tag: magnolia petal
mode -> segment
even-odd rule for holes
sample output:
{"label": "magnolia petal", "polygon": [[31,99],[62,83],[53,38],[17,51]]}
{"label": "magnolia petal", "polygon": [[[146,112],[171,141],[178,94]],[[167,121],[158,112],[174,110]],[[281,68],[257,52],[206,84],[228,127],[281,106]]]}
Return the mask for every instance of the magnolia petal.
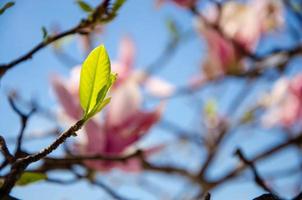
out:
{"label": "magnolia petal", "polygon": [[207,79],[215,79],[220,77],[227,73],[231,72],[232,73],[237,72],[242,70],[241,57],[238,53],[234,45],[229,41],[224,38],[216,31],[212,29],[207,29],[201,26],[201,32],[205,38],[208,46],[208,53],[207,57],[202,66],[203,71]]}
{"label": "magnolia petal", "polygon": [[84,128],[86,132],[86,141],[87,139],[86,148],[86,152],[90,154],[97,154],[103,152],[106,147],[106,138],[105,131],[102,125],[95,121],[96,120],[91,120],[89,121],[88,121]]}
{"label": "magnolia petal", "polygon": [[66,85],[73,95],[77,97],[78,98],[79,91],[80,75],[81,69],[81,65],[76,65],[78,66],[73,67],[70,73],[70,76],[68,80],[67,79],[68,83]]}
{"label": "magnolia petal", "polygon": [[142,102],[142,97],[139,88],[139,86],[133,82],[129,81],[128,81],[116,89],[112,95],[112,99],[110,105],[109,103],[108,109],[106,123],[112,125],[117,125],[122,122],[124,121],[138,111]]}
{"label": "magnolia petal", "polygon": [[260,38],[261,34],[261,24],[259,17],[259,13],[256,13],[255,10],[248,5],[241,4],[236,2],[230,2],[225,4],[223,8],[220,25],[223,29],[224,33],[229,37],[234,39],[242,45],[247,50],[252,51],[256,46]]}
{"label": "magnolia petal", "polygon": [[123,37],[123,38],[120,45],[119,52],[119,60],[124,67],[125,72],[128,72],[133,69],[132,68],[134,64],[134,59],[136,52],[135,46],[133,40],[129,37]]}
{"label": "magnolia petal", "polygon": [[107,127],[107,138],[110,144],[108,144],[108,148],[110,148],[109,152],[119,152],[123,151],[131,145],[137,142],[143,135],[147,133],[150,129],[160,118],[164,105],[165,104],[160,104],[154,111],[150,112],[146,112],[140,111],[131,116],[117,126],[112,127]]}
{"label": "magnolia petal", "polygon": [[295,94],[296,96],[301,98],[302,101],[302,74],[299,74],[295,76],[292,80],[289,86],[289,90]]}
{"label": "magnolia petal", "polygon": [[51,80],[52,86],[57,97],[64,110],[68,116],[75,120],[80,118],[82,113],[82,111],[76,97],[70,93],[70,92],[65,86],[65,84],[63,80],[57,75],[53,75],[51,78]]}
{"label": "magnolia petal", "polygon": [[271,93],[265,97],[264,105],[267,109],[262,121],[265,127],[279,126],[290,127],[295,124],[300,122],[302,118],[302,96],[301,92],[302,84],[302,75],[300,74],[290,80],[286,78],[282,78],[276,82],[273,88]]}
{"label": "magnolia petal", "polygon": [[176,89],[175,86],[164,80],[156,77],[150,77],[145,81],[144,85],[148,93],[156,97],[162,98],[172,96]]}

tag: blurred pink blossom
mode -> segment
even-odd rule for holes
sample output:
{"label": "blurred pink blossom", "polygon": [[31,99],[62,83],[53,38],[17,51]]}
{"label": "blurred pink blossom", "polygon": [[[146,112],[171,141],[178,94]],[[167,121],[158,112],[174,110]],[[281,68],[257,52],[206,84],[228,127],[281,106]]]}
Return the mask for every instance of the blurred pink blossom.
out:
{"label": "blurred pink blossom", "polygon": [[[161,104],[151,111],[145,111],[141,109],[143,98],[140,87],[142,84],[149,87],[153,85],[160,88],[163,86],[161,80],[147,77],[147,75],[141,72],[133,72],[134,52],[134,47],[129,39],[123,39],[121,46],[120,53],[118,62],[113,62],[113,71],[118,72],[118,81],[110,91],[111,101],[103,113],[102,119],[98,116],[90,120],[84,127],[85,137],[76,143],[75,150],[78,154],[89,155],[94,155],[99,154],[113,156],[123,155],[139,141],[143,135],[147,133],[150,129],[160,118],[164,106]],[[63,110],[66,118],[72,121],[80,119],[82,112],[78,99],[78,90],[80,71],[80,66],[73,68],[69,79],[64,80],[57,75],[52,76],[52,83],[54,91]],[[141,164],[137,158],[133,158],[127,162],[123,163],[104,161],[90,161],[84,162],[90,167],[96,170],[109,170],[114,167],[118,167],[125,170],[136,171],[141,168]],[[161,149],[160,145],[153,148],[145,150],[147,156]],[[146,84],[145,81],[152,82]]]}
{"label": "blurred pink blossom", "polygon": [[118,59],[112,62],[112,70],[118,74],[118,79],[115,84],[113,88],[114,88],[127,81],[132,82],[137,88],[144,87],[148,93],[153,96],[161,98],[166,97],[172,95],[175,91],[175,86],[162,79],[158,77],[151,76],[147,73],[142,70],[134,70],[135,57],[136,53],[136,49],[133,40],[129,37],[124,37],[121,42],[119,49]]}
{"label": "blurred pink blossom", "polygon": [[118,78],[115,84],[115,86],[121,85],[119,84],[123,82],[131,75],[134,67],[134,60],[136,52],[135,46],[132,40],[128,37],[124,37],[121,42],[119,48],[118,54],[118,58],[116,61],[112,61],[112,71],[116,72],[118,74]]}
{"label": "blurred pink blossom", "polygon": [[52,86],[58,101],[59,101],[64,111],[72,120],[79,120],[82,114],[82,110],[78,98],[78,88],[79,82],[80,66],[77,66],[72,69],[71,73],[71,77],[67,80],[65,80],[59,76],[60,75],[55,74],[51,76],[51,80]]}
{"label": "blurred pink blossom", "polygon": [[290,127],[296,123],[302,122],[302,73],[290,79],[286,78],[282,78],[276,82],[270,94],[264,97],[261,103],[268,108],[267,112],[265,114],[262,119],[263,123],[266,127],[271,127],[276,125],[280,125],[286,127]]}
{"label": "blurred pink blossom", "polygon": [[206,12],[206,18],[212,23],[216,23],[218,16],[220,16],[218,24],[221,29],[226,37],[234,40],[244,48],[248,51],[252,52],[256,48],[259,41],[262,36],[266,33],[279,27],[283,24],[283,20],[282,3],[278,0],[251,0],[246,3],[243,3],[232,1],[223,4],[220,15],[218,15],[218,10],[214,8],[210,9]]}
{"label": "blurred pink blossom", "polygon": [[212,29],[203,29],[202,32],[207,44],[208,50],[208,54],[206,60],[203,62],[202,69],[207,79],[215,79],[221,77],[225,74],[230,73],[235,73],[241,71],[243,67],[241,61],[242,56],[240,54],[237,50],[232,42],[225,39],[219,33]]}
{"label": "blurred pink blossom", "polygon": [[[220,29],[205,25],[203,20],[197,21],[197,27],[202,36],[206,41],[208,49],[208,54],[205,60],[202,64],[203,75],[201,77],[206,80],[210,79],[214,79],[222,77],[226,74],[234,74],[239,73],[245,70],[245,67],[243,63],[244,52],[248,51],[252,52],[256,47],[262,35],[271,30],[282,25],[283,21],[282,14],[282,8],[280,2],[277,0],[254,0],[245,4],[237,2],[231,1],[223,4],[219,16],[217,8],[212,8],[205,11],[205,19],[207,19],[209,24],[218,25]],[[204,80],[199,82],[204,84]],[[243,52],[241,48],[245,49]],[[218,22],[218,16],[220,17]]]}

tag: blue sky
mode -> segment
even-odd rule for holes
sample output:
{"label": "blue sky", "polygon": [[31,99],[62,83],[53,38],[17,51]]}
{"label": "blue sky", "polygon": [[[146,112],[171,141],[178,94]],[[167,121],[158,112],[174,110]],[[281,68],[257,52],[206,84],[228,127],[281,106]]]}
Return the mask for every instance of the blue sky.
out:
{"label": "blue sky", "polygon": [[[192,30],[192,17],[188,12],[171,5],[166,5],[160,9],[156,9],[153,0],[136,1],[129,0],[122,9],[117,19],[105,27],[105,33],[99,36],[94,44],[104,43],[112,59],[116,58],[118,45],[122,36],[129,35],[134,39],[137,46],[136,68],[144,68],[160,55],[169,39],[169,35],[165,23],[166,18],[174,18],[183,30]],[[73,0],[28,0],[26,1],[17,1],[15,6],[0,17],[0,24],[1,28],[0,35],[0,63],[7,62],[21,55],[42,40],[41,26],[49,30],[54,24],[59,24],[62,30],[66,30],[79,22],[85,15],[78,7]],[[0,124],[0,133],[8,137],[16,136],[19,128],[18,117],[13,113],[6,100],[5,93],[8,89],[17,89],[27,100],[33,96],[44,106],[50,108],[56,104],[49,85],[49,74],[54,73],[59,73],[67,76],[70,70],[56,58],[51,47],[47,47],[35,55],[31,60],[21,64],[7,73],[1,81],[0,96],[0,113],[6,113],[1,115]],[[224,150],[217,158],[209,175],[214,176],[222,174],[238,161],[232,155],[235,147],[242,146],[248,155],[252,155],[282,139],[279,134],[273,131],[266,133],[262,131],[249,131],[243,130],[237,133],[223,146]],[[158,75],[179,86],[185,85],[191,75],[199,71],[199,62],[206,51],[201,39],[197,35],[180,46],[175,55],[163,68]],[[43,183],[36,184],[26,187],[18,187],[12,192],[15,196],[24,199],[52,199],[109,199],[100,189],[83,182],[72,185],[65,186]],[[198,120],[191,120],[198,116],[199,111],[191,107],[193,99],[183,98],[179,98],[169,101],[166,110],[165,118],[169,119],[190,130],[199,130],[193,126]],[[250,181],[252,177],[248,173],[244,180],[224,185],[213,192],[213,199],[250,199],[264,192]],[[109,175],[100,175],[101,179],[117,188],[121,194],[139,199],[156,199],[149,193],[144,191],[135,183],[138,176],[122,174],[122,181],[119,185],[121,172],[115,172]],[[147,173],[146,178],[175,195],[188,183],[178,177]],[[293,149],[282,153],[259,166],[261,170],[267,171],[273,168],[283,168],[297,161]],[[221,86],[216,85],[201,95],[205,99],[231,95],[239,89],[242,82],[232,80]],[[190,154],[196,152],[193,146],[182,151],[180,166],[195,168],[200,163],[192,163],[187,156],[190,155],[197,158],[196,160],[202,160],[202,153]],[[76,36],[65,48],[68,53],[78,60],[80,65],[84,58],[79,47]],[[152,136],[146,138],[147,141],[169,142],[173,140],[170,135],[156,127],[152,132]],[[36,117],[29,123],[28,131],[50,125]],[[31,142],[25,145],[31,151],[38,150],[51,141],[50,139],[39,142]],[[168,162],[178,160],[167,152],[168,158],[159,158]],[[296,178],[287,178],[279,187],[292,183]],[[230,99],[219,102],[224,106]],[[91,4],[96,5],[99,1],[91,0]],[[66,177],[61,172],[58,176]],[[1,1],[1,6],[7,1]],[[259,88],[263,87],[260,81]],[[188,187],[193,191],[193,187]]]}

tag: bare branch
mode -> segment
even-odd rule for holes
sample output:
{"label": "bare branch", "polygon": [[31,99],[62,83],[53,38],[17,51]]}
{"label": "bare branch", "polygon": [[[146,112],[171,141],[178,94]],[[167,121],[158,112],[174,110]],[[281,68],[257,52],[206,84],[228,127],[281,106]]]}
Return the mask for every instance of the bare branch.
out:
{"label": "bare branch", "polygon": [[97,186],[101,188],[105,191],[112,197],[116,200],[128,200],[128,198],[123,197],[115,192],[115,191],[108,186],[102,182],[98,180],[91,180],[90,183]]}
{"label": "bare branch", "polygon": [[93,13],[86,18],[81,20],[77,25],[64,32],[57,34],[58,35],[49,36],[35,46],[28,52],[10,62],[9,63],[0,65],[0,78],[9,70],[15,66],[16,66],[21,63],[30,59],[40,50],[44,48],[50,44],[63,38],[67,36],[73,35],[76,34],[87,34],[92,30],[94,29],[96,25],[101,24],[107,23],[115,17],[116,13],[112,13],[109,9],[109,6],[110,0],[103,0],[95,9]]}
{"label": "bare branch", "polygon": [[15,160],[14,156],[10,153],[5,141],[5,138],[4,140],[3,136],[0,135],[0,150],[3,155],[8,163],[13,163]]}
{"label": "bare branch", "polygon": [[211,200],[211,194],[209,193],[207,193],[204,199],[205,200]]}
{"label": "bare branch", "polygon": [[19,109],[16,105],[13,98],[13,95],[10,95],[8,99],[9,102],[12,108],[19,116],[21,120],[21,128],[17,138],[17,142],[16,146],[15,155],[16,158],[20,157],[23,153],[22,152],[22,143],[25,129],[27,125],[27,123],[29,119],[36,110],[34,107],[31,110],[28,114],[26,114]]}
{"label": "bare branch", "polygon": [[[252,159],[249,160],[254,163],[258,161],[262,160],[282,150],[291,145],[297,144],[301,144],[302,142],[302,134],[299,135],[280,144],[274,146],[256,156]],[[214,187],[232,179],[238,176],[241,172],[247,168],[247,166],[245,165],[240,165],[234,169],[226,175],[213,183],[213,185]]]}
{"label": "bare branch", "polygon": [[237,149],[235,154],[240,158],[240,160],[252,170],[256,184],[271,194],[275,194],[275,192],[268,186],[260,175],[254,163],[246,158],[243,152],[239,149]]}
{"label": "bare branch", "polygon": [[123,162],[128,160],[134,157],[137,157],[144,153],[140,150],[138,150],[130,154],[122,156],[113,156],[103,155],[97,154],[99,155],[83,156],[72,156],[64,158],[54,158],[48,157],[44,158],[45,161],[49,163],[51,162],[58,163],[80,163],[86,160],[97,160],[108,161],[112,161]]}
{"label": "bare branch", "polygon": [[85,121],[83,120],[79,120],[76,124],[71,127],[66,131],[61,134],[54,142],[47,147],[35,154],[26,156],[27,157],[17,159],[17,160],[12,166],[11,170],[4,180],[4,184],[3,185],[0,189],[0,196],[4,197],[8,195],[18,179],[29,164],[38,161],[46,156],[56,149],[60,145],[65,142],[66,139],[71,136],[76,134],[77,131],[84,125]]}

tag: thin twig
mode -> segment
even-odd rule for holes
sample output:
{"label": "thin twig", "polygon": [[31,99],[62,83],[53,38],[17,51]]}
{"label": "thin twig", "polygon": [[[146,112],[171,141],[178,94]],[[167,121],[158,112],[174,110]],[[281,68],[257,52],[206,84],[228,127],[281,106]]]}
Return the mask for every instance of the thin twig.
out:
{"label": "thin twig", "polygon": [[243,152],[239,149],[237,149],[235,153],[245,165],[246,165],[252,170],[256,184],[266,191],[270,193],[271,194],[275,194],[273,195],[277,196],[273,190],[266,184],[264,180],[260,175],[257,169],[256,168],[255,164],[251,161],[247,159]]}
{"label": "thin twig", "polygon": [[83,120],[79,120],[78,122],[71,127],[66,131],[61,134],[53,143],[39,152],[35,154],[26,156],[27,157],[20,158],[13,164],[11,170],[4,180],[4,184],[3,185],[0,189],[0,196],[2,197],[6,197],[10,192],[13,187],[23,172],[27,167],[29,165],[34,162],[38,161],[43,158],[49,154],[53,151],[57,149],[58,146],[65,142],[66,139],[71,136],[76,134],[77,131],[84,125],[85,121]]}
{"label": "thin twig", "polygon": [[[89,178],[89,182],[93,185],[97,186],[101,188],[109,195],[114,199],[119,200],[127,200],[127,198],[125,198],[118,194],[111,188],[102,182],[98,180],[90,180]],[[89,177],[81,176],[77,176],[77,177],[67,180],[58,179],[54,178],[48,178],[44,181],[46,181],[50,183],[60,184],[64,185],[75,184],[76,182]]]}
{"label": "thin twig", "polygon": [[9,70],[15,66],[19,64],[32,58],[36,53],[50,44],[63,38],[67,36],[73,35],[76,34],[87,34],[91,31],[96,27],[96,25],[107,23],[113,19],[116,15],[115,11],[109,9],[110,1],[111,0],[103,0],[94,10],[92,13],[85,18],[81,20],[78,24],[68,30],[58,34],[57,35],[49,36],[45,39],[32,48],[31,50],[19,57],[6,64],[4,64],[0,65],[0,78]]}
{"label": "thin twig", "polygon": [[102,188],[105,191],[112,197],[116,200],[130,200],[127,198],[123,197],[116,192],[104,183],[98,180],[99,181],[95,180],[91,180],[90,183],[97,186]]}
{"label": "thin twig", "polygon": [[6,161],[9,163],[13,163],[15,160],[14,156],[10,153],[8,148],[6,144],[6,142],[2,135],[0,135],[0,150],[3,155],[4,156]]}
{"label": "thin twig", "polygon": [[46,40],[41,42],[31,49],[30,51],[10,62],[9,63],[0,65],[0,77],[2,77],[7,71],[20,63],[32,58],[35,53],[52,43],[67,36],[80,32],[80,30],[82,27],[82,25],[80,24],[68,30],[57,35],[51,36]]}
{"label": "thin twig", "polygon": [[[262,160],[274,154],[279,152],[287,147],[291,145],[297,144],[301,144],[302,142],[302,133],[294,138],[288,140],[282,143],[269,148],[270,149],[268,149],[254,157],[255,158],[250,159],[250,161],[254,163],[258,161]],[[212,186],[213,188],[226,182],[231,180],[235,178],[244,170],[249,166],[246,165],[240,165],[224,176],[216,181],[214,181],[212,182]]]}
{"label": "thin twig", "polygon": [[44,158],[45,161],[49,163],[49,162],[62,163],[78,163],[82,162],[86,160],[93,160],[112,161],[116,161],[123,162],[128,160],[134,157],[138,157],[139,156],[143,153],[141,150],[138,150],[128,155],[114,156],[103,155],[97,154],[99,155],[77,156],[72,156],[64,158],[54,158],[48,157]]}
{"label": "thin twig", "polygon": [[216,154],[219,149],[219,147],[223,141],[228,132],[228,130],[226,126],[222,126],[220,132],[219,130],[218,136],[215,141],[215,146],[211,146],[211,148],[209,148],[209,151],[206,159],[198,174],[199,177],[204,178],[205,176],[205,174],[208,168],[216,156]]}
{"label": "thin twig", "polygon": [[17,106],[14,101],[13,96],[10,95],[8,99],[9,103],[14,111],[17,113],[20,118],[21,122],[21,128],[20,130],[16,141],[17,141],[15,153],[15,157],[17,158],[21,156],[23,154],[22,151],[22,145],[24,133],[25,130],[29,119],[36,110],[37,109],[33,107],[28,114],[26,114],[20,110]]}
{"label": "thin twig", "polygon": [[211,200],[211,194],[209,193],[207,193],[204,199],[205,200]]}

